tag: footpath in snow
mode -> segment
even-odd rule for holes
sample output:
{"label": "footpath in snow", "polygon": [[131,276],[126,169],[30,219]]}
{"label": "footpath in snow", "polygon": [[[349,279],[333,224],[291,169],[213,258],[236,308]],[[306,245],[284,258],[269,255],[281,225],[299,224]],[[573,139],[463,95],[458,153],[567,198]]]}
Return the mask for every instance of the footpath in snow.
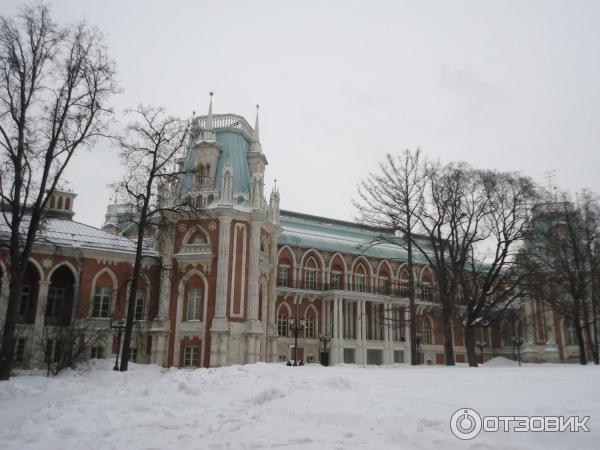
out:
{"label": "footpath in snow", "polygon": [[[480,368],[428,366],[361,367],[343,366],[327,368],[319,366],[290,367],[280,364],[259,364],[212,369],[183,370],[133,364],[129,373],[113,372],[110,360],[98,362],[50,379],[37,375],[20,375],[0,384],[0,449],[96,449],[249,449],[253,448],[360,449],[595,449],[600,448],[600,418],[599,367],[568,365],[525,365],[521,367],[495,363]],[[482,416],[569,415],[590,416],[588,433],[481,433],[471,441],[460,441],[450,432],[450,418],[455,411],[466,407],[474,409]]]}

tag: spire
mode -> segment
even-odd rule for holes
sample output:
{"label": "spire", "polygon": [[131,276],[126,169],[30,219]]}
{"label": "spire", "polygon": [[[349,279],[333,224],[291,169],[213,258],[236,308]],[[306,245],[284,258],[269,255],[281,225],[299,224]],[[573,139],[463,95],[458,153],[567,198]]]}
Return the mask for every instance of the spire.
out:
{"label": "spire", "polygon": [[259,106],[257,103],[256,108],[256,117],[254,131],[254,137],[251,148],[251,151],[259,153],[262,153],[262,148],[260,143],[259,130]]}
{"label": "spire", "polygon": [[209,93],[210,99],[208,114],[206,124],[206,129],[210,131],[214,130],[213,116],[212,109],[212,98],[214,93],[212,91]]}
{"label": "spire", "polygon": [[259,131],[259,106],[257,103],[256,108],[256,115],[254,131],[255,136],[255,140],[258,142],[260,142]]}

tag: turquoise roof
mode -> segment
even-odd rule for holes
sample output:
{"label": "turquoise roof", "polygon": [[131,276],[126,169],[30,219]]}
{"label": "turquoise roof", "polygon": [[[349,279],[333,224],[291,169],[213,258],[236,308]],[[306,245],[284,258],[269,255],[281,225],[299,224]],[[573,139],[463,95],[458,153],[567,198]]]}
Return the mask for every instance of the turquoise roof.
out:
{"label": "turquoise roof", "polygon": [[[222,150],[217,164],[216,175],[216,184],[215,189],[219,190],[221,185],[222,171],[229,156],[230,161],[233,171],[233,191],[250,193],[250,171],[247,157],[251,144],[240,132],[232,131],[216,131],[216,139]],[[195,151],[187,151],[185,159],[184,166],[184,171],[190,171],[194,169]],[[193,185],[193,174],[190,173],[183,176],[181,187],[183,191],[189,191]]]}
{"label": "turquoise roof", "polygon": [[[311,248],[332,253],[337,252],[398,261],[407,261],[407,252],[402,246],[402,240],[396,237],[391,230],[370,227],[356,223],[286,211],[280,211],[280,222],[283,230],[278,240],[279,246],[288,245],[296,247]],[[415,262],[426,264],[425,258],[415,251],[414,256]]]}

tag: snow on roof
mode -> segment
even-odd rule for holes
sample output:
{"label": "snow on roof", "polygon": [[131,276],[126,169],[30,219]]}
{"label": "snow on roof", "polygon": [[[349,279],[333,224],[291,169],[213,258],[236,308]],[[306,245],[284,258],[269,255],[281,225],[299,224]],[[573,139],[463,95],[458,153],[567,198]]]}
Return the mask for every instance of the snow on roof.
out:
{"label": "snow on roof", "polygon": [[[45,244],[73,248],[103,250],[115,252],[130,253],[134,253],[136,248],[136,243],[132,240],[125,237],[109,233],[100,229],[81,223],[75,221],[56,218],[47,218],[39,231],[36,241],[37,244]],[[3,215],[0,215],[0,240],[6,239],[10,234],[10,230],[4,219]],[[22,226],[24,232],[30,220],[25,216]],[[144,253],[153,253],[148,248]],[[10,219],[10,214],[6,216]]]}
{"label": "snow on roof", "polygon": [[[408,252],[402,247],[402,240],[394,236],[393,231],[371,227],[355,223],[281,210],[280,221],[283,230],[278,240],[278,244],[308,248],[312,248],[333,253],[338,252],[349,254],[363,255],[375,258],[406,261]],[[415,262],[426,263],[425,257],[415,252]]]}

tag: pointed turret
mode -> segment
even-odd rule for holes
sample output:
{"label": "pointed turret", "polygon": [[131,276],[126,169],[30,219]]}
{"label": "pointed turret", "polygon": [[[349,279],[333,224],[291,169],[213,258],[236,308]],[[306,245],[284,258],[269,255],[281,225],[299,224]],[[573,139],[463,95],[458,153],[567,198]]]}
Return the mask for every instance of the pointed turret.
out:
{"label": "pointed turret", "polygon": [[251,151],[261,153],[262,149],[260,141],[259,130],[259,106],[257,103],[256,108],[256,116],[255,123],[253,140],[251,148]]}
{"label": "pointed turret", "polygon": [[268,216],[271,221],[276,224],[279,224],[280,208],[280,195],[277,186],[277,181],[275,178],[273,188],[270,195],[269,207]]}
{"label": "pointed turret", "polygon": [[222,176],[220,194],[220,204],[225,205],[233,205],[233,170],[230,158],[227,154],[227,159],[224,167],[222,171]]}
{"label": "pointed turret", "polygon": [[214,93],[211,91],[209,94],[210,98],[209,103],[209,107],[204,129],[203,128],[202,139],[204,141],[215,141],[216,139],[214,128],[214,121],[212,109],[212,101]]}

